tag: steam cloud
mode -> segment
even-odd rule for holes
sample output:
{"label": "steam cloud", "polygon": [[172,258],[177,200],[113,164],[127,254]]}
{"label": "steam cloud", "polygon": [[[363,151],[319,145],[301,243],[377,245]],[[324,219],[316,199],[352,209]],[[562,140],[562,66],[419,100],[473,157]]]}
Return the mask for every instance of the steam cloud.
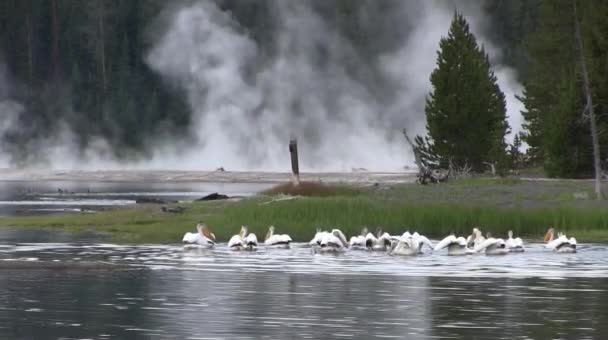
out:
{"label": "steam cloud", "polygon": [[[344,35],[334,21],[324,15],[309,1],[271,1],[271,8],[276,27],[272,33],[272,43],[262,45],[229,13],[210,0],[187,3],[180,7],[170,9],[169,23],[160,39],[145,58],[148,64],[166,79],[186,92],[193,117],[191,131],[194,141],[170,135],[155,141],[151,160],[127,164],[110,159],[108,143],[100,140],[76,158],[68,156],[76,154],[68,127],[44,144],[53,145],[51,159],[62,160],[51,166],[58,168],[82,168],[84,158],[91,167],[117,168],[126,167],[178,169],[213,169],[222,166],[229,170],[285,171],[289,169],[287,145],[290,138],[298,137],[302,171],[350,171],[354,168],[382,171],[402,170],[405,165],[413,166],[413,157],[401,134],[403,127],[412,135],[425,133],[424,104],[430,89],[429,75],[434,68],[439,39],[446,35],[454,10],[453,4],[437,1],[394,1],[392,9],[374,17],[374,2],[366,3],[358,17],[362,28],[385,33],[368,38],[375,47],[370,55],[363,55],[359,47]],[[474,32],[490,54],[501,88],[507,97],[509,121],[514,133],[521,130],[521,105],[513,96],[522,92],[512,70],[500,64],[499,50],[493,47],[482,34],[485,29],[478,3],[458,9],[468,17]],[[4,102],[0,97],[0,139],[14,126],[20,103]],[[0,149],[0,165],[6,162]]]}
{"label": "steam cloud", "polygon": [[[454,10],[443,3],[414,1],[404,2],[393,15],[400,16],[414,28],[404,38],[389,43],[389,50],[376,56],[371,62],[360,57],[356,47],[306,1],[272,3],[278,22],[275,53],[269,57],[263,55],[260,48],[227,12],[222,11],[211,1],[186,6],[177,11],[165,35],[148,57],[149,64],[163,75],[179,84],[186,90],[195,118],[194,132],[200,137],[190,159],[197,159],[190,165],[208,168],[223,165],[231,169],[285,170],[288,157],[286,145],[290,137],[299,137],[302,163],[305,170],[346,171],[360,167],[372,170],[402,170],[404,165],[412,165],[413,158],[399,131],[405,126],[413,134],[424,133],[424,100],[430,89],[429,75],[434,67],[439,40],[448,30]],[[500,84],[508,99],[510,123],[516,132],[521,127],[519,109],[513,94],[521,92],[510,69],[502,66],[495,68]],[[372,76],[362,77],[349,64],[356,69],[370,70]],[[464,8],[470,13],[475,8]]]}

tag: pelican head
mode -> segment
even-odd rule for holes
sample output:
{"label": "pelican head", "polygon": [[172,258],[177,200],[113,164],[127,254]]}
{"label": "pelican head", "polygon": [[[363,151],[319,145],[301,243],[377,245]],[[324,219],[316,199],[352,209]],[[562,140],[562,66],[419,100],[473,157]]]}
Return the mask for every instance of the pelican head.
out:
{"label": "pelican head", "polygon": [[554,236],[554,228],[552,227],[548,229],[544,237],[544,242],[549,242],[553,240]]}
{"label": "pelican head", "polygon": [[345,248],[347,248],[349,247],[349,243],[347,241],[345,236],[340,229],[333,229],[331,233],[341,241]]}
{"label": "pelican head", "polygon": [[245,238],[247,234],[248,230],[248,227],[244,225],[243,225],[240,230],[239,235],[240,236],[242,237],[240,238]]}
{"label": "pelican head", "polygon": [[489,231],[488,233],[487,231],[486,236],[487,239],[492,238],[492,235]]}
{"label": "pelican head", "polygon": [[361,232],[362,237],[363,236],[367,235],[368,232],[368,228],[366,227],[364,227]]}
{"label": "pelican head", "polygon": [[380,227],[377,227],[376,230],[376,237],[378,238],[382,235],[383,231]]}
{"label": "pelican head", "polygon": [[513,238],[513,234],[512,230],[509,230],[508,233],[508,237],[509,239]]}
{"label": "pelican head", "polygon": [[197,228],[198,232],[207,238],[215,241],[215,235],[211,232],[206,224],[201,222],[197,224]]}
{"label": "pelican head", "polygon": [[265,238],[265,240],[267,240],[271,237],[272,237],[274,233],[275,227],[271,225],[270,227],[269,225],[269,228]]}

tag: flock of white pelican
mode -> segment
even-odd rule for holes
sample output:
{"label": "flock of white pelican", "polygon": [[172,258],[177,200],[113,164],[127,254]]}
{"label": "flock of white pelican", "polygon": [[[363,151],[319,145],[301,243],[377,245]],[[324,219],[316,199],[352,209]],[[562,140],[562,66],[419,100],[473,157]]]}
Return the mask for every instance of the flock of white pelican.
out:
{"label": "flock of white pelican", "polygon": [[[326,231],[318,229],[312,240],[308,244],[318,253],[335,253],[353,250],[382,251],[392,255],[412,256],[422,254],[425,248],[437,252],[447,249],[447,255],[465,255],[481,253],[488,255],[503,255],[514,252],[524,252],[524,242],[520,237],[514,238],[512,231],[508,231],[508,239],[496,238],[489,233],[484,237],[479,228],[473,228],[472,233],[467,237],[457,237],[453,233],[434,245],[428,238],[416,232],[412,233],[408,231],[399,236],[393,236],[379,229],[374,234],[364,228],[358,236],[351,237],[349,241],[341,230],[337,229]],[[549,228],[544,238],[546,248],[559,253],[575,253],[577,243],[574,237],[567,238],[565,234],[559,232],[556,237],[554,228]],[[216,242],[215,236],[205,224],[198,224],[196,233],[187,232],[183,238],[184,247],[210,248],[214,247]],[[248,232],[247,226],[242,226],[239,233],[231,237],[228,243],[228,248],[235,251],[252,251],[257,249],[258,245],[257,235]],[[288,234],[274,234],[275,226],[270,226],[263,245],[267,247],[274,247],[289,248],[292,240]]]}

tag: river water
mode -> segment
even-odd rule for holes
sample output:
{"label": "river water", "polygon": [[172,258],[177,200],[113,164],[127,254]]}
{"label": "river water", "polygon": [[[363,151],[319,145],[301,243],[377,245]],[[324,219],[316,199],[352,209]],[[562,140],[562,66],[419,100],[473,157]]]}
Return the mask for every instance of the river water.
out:
{"label": "river water", "polygon": [[173,201],[191,201],[213,193],[219,193],[231,196],[249,196],[271,187],[270,183],[169,182],[85,181],[0,181],[0,215],[34,215],[88,211],[92,212],[115,206],[122,206],[135,204],[137,199],[150,198]]}
{"label": "river water", "polygon": [[608,246],[583,244],[577,254],[558,254],[547,251],[539,244],[529,244],[525,253],[496,257],[482,255],[450,257],[441,252],[406,258],[362,251],[351,251],[338,255],[315,254],[304,244],[296,244],[290,249],[259,249],[255,252],[230,252],[224,243],[211,250],[185,250],[179,245],[142,245],[134,246],[105,244],[95,235],[80,235],[0,231],[0,339],[285,339],[289,338],[340,339],[348,338],[449,339],[602,339],[608,334]]}

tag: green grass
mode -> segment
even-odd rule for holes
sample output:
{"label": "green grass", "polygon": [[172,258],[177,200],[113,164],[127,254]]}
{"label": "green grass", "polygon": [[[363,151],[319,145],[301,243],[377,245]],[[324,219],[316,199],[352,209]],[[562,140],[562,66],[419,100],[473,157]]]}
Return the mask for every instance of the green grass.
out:
{"label": "green grass", "polygon": [[406,230],[417,231],[438,238],[451,233],[468,234],[473,227],[479,227],[496,235],[505,235],[509,228],[517,235],[540,239],[549,226],[571,233],[581,240],[608,240],[608,202],[575,199],[572,193],[590,191],[592,183],[550,182],[529,182],[517,180],[496,180],[484,178],[458,181],[446,185],[424,186],[411,184],[362,188],[337,187],[330,196],[326,187],[319,191],[311,190],[306,196],[288,200],[277,200],[277,196],[262,195],[236,202],[223,201],[180,204],[188,209],[182,214],[163,213],[158,206],[148,205],[118,209],[91,214],[0,218],[0,227],[68,230],[74,232],[91,230],[108,234],[111,241],[125,243],[178,243],[186,231],[193,231],[197,221],[205,221],[216,235],[219,241],[226,241],[244,224],[261,239],[270,225],[275,225],[277,233],[289,233],[296,241],[309,241],[318,227],[326,229],[339,227],[349,236],[359,233],[363,226],[373,231],[377,226],[392,234],[400,234]]}

